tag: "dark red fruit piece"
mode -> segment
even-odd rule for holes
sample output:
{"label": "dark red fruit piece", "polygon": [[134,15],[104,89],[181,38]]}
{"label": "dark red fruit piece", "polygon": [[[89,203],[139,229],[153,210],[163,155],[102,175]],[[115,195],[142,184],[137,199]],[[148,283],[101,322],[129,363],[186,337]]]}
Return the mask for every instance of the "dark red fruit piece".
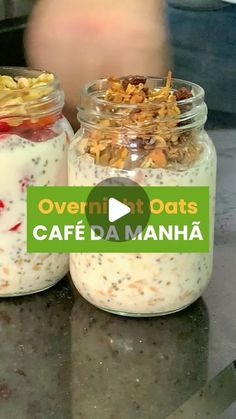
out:
{"label": "dark red fruit piece", "polygon": [[5,122],[4,121],[0,121],[0,133],[2,132],[6,132],[10,130],[10,126]]}
{"label": "dark red fruit piece", "polygon": [[21,225],[23,223],[18,223],[16,224],[12,227],[8,230],[10,231],[17,231]]}
{"label": "dark red fruit piece", "polygon": [[146,83],[146,78],[144,76],[134,75],[135,76],[130,75],[130,76],[125,77],[122,82],[122,85],[125,91],[129,83],[130,84],[137,86],[141,83],[144,84]]}
{"label": "dark red fruit piece", "polygon": [[193,97],[193,96],[190,90],[189,90],[185,87],[183,87],[175,91],[174,92],[174,96],[175,96],[177,101],[188,99],[188,98]]}

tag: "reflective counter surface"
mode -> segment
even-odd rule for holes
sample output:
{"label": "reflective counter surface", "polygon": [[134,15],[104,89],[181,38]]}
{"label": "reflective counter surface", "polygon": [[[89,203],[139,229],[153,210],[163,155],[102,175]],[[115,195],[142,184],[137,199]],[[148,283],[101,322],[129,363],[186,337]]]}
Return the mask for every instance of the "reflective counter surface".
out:
{"label": "reflective counter surface", "polygon": [[[209,131],[216,145],[218,154],[218,182],[216,220],[214,271],[212,280],[202,299],[184,311],[167,317],[146,319],[121,318],[95,309],[80,297],[66,279],[52,289],[40,294],[16,299],[0,299],[0,419],[142,419],[164,419],[236,358],[236,161],[236,123],[234,117],[226,119],[217,114],[208,125]],[[236,419],[236,404],[232,403],[220,417],[226,419]],[[206,418],[215,418],[210,412]],[[221,384],[223,394],[225,384]],[[219,396],[217,402],[222,403]]]}

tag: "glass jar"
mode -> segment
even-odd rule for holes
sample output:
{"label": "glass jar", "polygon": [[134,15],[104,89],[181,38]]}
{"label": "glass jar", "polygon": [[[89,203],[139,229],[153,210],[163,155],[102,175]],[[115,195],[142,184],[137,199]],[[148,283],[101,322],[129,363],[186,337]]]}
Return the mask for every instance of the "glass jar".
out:
{"label": "glass jar", "polygon": [[[203,89],[196,84],[175,79],[148,78],[145,85],[141,82],[134,87],[144,91],[148,88],[154,100],[150,102],[141,102],[138,97],[132,99],[132,86],[127,88],[131,92],[128,99],[129,103],[116,103],[121,100],[119,82],[115,80],[103,79],[85,86],[81,94],[78,116],[82,126],[70,146],[69,155],[69,185],[78,186],[91,186],[111,177],[124,177],[135,181],[142,186],[208,186],[210,191],[210,253],[104,253],[92,254],[74,253],[70,255],[70,270],[73,282],[82,296],[99,308],[122,315],[141,316],[163,315],[183,309],[200,297],[207,285],[212,272],[216,169],[216,154],[214,146],[204,129],[207,113]],[[121,83],[127,87],[127,82],[124,78]]]}
{"label": "glass jar", "polygon": [[51,74],[23,68],[4,68],[0,69],[0,173],[0,296],[5,297],[34,293],[50,287],[63,277],[68,272],[68,255],[62,254],[39,254],[26,252],[26,190],[28,186],[62,186],[67,184],[67,153],[69,138],[72,134],[72,130],[69,124],[62,115],[62,109],[64,102],[64,94],[60,88],[58,80]]}

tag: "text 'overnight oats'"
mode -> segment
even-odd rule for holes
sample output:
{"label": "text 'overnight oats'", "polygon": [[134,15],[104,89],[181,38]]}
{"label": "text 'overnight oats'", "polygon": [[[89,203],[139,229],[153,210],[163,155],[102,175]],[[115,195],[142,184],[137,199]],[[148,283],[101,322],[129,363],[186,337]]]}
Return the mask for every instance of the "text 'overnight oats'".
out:
{"label": "text 'overnight oats'", "polygon": [[139,76],[130,76],[118,79],[113,77],[96,81],[86,86],[82,92],[78,109],[81,127],[70,147],[69,156],[69,186],[93,186],[111,177],[131,179],[142,186],[209,186],[210,202],[210,252],[204,253],[97,253],[92,254],[74,253],[70,255],[70,269],[73,282],[83,297],[95,305],[103,309],[120,314],[133,315],[154,315],[170,313],[186,307],[200,296],[208,284],[212,269],[216,166],[216,155],[214,147],[204,128],[207,110],[204,100],[204,91],[193,83],[172,79],[169,72],[167,79],[147,78]]}
{"label": "text 'overnight oats'", "polygon": [[26,191],[28,186],[62,186],[67,184],[67,158],[68,140],[71,133],[71,127],[62,116],[61,112],[64,101],[64,96],[53,74],[20,68],[2,68],[0,78],[0,164],[1,168],[0,183],[0,296],[22,295],[39,291],[53,285],[67,273],[68,267],[68,255],[27,253],[26,248]]}

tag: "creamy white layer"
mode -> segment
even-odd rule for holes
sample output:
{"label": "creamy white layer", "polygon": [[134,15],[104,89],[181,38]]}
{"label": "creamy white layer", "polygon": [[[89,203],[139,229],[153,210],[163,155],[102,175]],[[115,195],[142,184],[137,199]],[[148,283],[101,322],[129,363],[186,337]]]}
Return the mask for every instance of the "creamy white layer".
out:
{"label": "creamy white layer", "polygon": [[63,277],[68,269],[68,255],[60,254],[30,254],[26,252],[26,186],[54,186],[67,184],[67,139],[65,133],[43,142],[33,142],[15,135],[0,137],[0,168],[1,172],[0,181],[0,296],[16,295],[34,292],[48,287]]}

